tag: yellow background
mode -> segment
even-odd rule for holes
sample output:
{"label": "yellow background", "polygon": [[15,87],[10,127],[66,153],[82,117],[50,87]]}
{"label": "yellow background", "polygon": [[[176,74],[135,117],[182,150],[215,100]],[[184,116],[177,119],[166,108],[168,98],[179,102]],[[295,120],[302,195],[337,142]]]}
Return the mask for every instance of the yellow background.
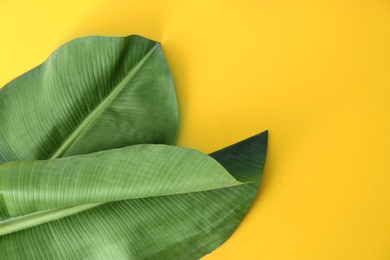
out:
{"label": "yellow background", "polygon": [[86,0],[50,1],[36,0],[22,1],[0,0],[0,82],[1,86],[45,60],[54,49],[73,38],[88,35],[120,35],[139,34],[161,42],[172,72],[177,91],[180,109],[180,128],[178,144],[210,152],[269,128],[269,151],[260,191],[249,213],[232,237],[222,246],[204,259],[210,260],[223,259],[390,259],[390,0],[361,1],[357,0],[245,0],[181,1],[124,0],[98,1]]}

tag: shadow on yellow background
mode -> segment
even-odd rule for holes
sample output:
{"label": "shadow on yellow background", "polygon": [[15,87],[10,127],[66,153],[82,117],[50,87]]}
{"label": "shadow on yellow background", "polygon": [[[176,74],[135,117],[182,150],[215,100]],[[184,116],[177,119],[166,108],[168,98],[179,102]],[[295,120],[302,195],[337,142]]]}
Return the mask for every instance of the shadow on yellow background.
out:
{"label": "shadow on yellow background", "polygon": [[0,8],[0,86],[4,85],[14,78],[42,62],[60,45],[74,38],[87,35],[121,35],[138,34],[162,42],[163,50],[171,68],[177,91],[180,113],[179,145],[195,148],[208,153],[267,129],[269,130],[269,150],[263,179],[259,193],[249,213],[231,238],[222,246],[204,259],[389,259],[390,253],[390,2],[386,0],[366,1],[321,1],[317,0],[297,1],[234,1],[230,0],[204,1],[91,1],[45,1],[41,0],[23,1],[1,0]]}

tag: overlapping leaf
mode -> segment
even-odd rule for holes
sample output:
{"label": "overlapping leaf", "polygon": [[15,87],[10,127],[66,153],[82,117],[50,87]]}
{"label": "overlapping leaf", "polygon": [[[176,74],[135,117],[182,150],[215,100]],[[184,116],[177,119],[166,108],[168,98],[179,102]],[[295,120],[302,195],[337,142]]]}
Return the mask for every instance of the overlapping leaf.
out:
{"label": "overlapping leaf", "polygon": [[104,151],[90,154],[59,159],[55,160],[10,162],[0,166],[0,191],[2,191],[2,207],[10,219],[46,210],[76,206],[89,203],[100,203],[130,199],[170,195],[202,191],[221,188],[241,184],[238,180],[234,179],[223,167],[210,157],[192,149],[163,145],[133,145],[125,148]]}
{"label": "overlapping leaf", "polygon": [[[189,149],[157,145],[140,145],[79,156],[74,155],[127,146],[138,143],[158,143],[173,144],[177,129],[177,110],[173,87],[169,72],[158,44],[137,36],[125,38],[93,37],[81,38],[65,45],[55,52],[47,62],[9,84],[0,93],[0,145],[0,161],[33,160],[72,156],[62,159],[43,161],[31,161],[6,163],[0,166],[0,212],[3,219],[0,223],[0,252],[0,259],[197,259],[210,252],[226,240],[240,222],[256,194],[264,164],[267,144],[267,131],[211,154],[216,161],[207,156]],[[81,71],[73,79],[70,75],[76,71]],[[12,132],[13,127],[26,128]],[[39,98],[46,96],[43,102],[39,103]]]}

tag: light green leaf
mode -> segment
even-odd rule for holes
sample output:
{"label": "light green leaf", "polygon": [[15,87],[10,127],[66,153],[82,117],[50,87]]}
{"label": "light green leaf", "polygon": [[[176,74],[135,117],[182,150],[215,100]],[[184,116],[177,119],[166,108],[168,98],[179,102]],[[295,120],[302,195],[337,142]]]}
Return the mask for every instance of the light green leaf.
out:
{"label": "light green leaf", "polygon": [[174,144],[177,132],[178,119],[176,98],[170,72],[158,43],[138,36],[121,37],[102,37],[95,36],[76,39],[57,49],[46,62],[17,78],[0,90],[0,164],[9,161],[55,158],[87,153],[141,143],[151,143]]}
{"label": "light green leaf", "polygon": [[[86,191],[82,197],[83,201],[94,202],[102,201],[102,199],[90,199],[100,194],[113,197],[128,193],[141,198],[105,203],[82,209],[67,216],[15,232],[0,236],[0,249],[3,259],[197,259],[210,252],[226,240],[236,227],[249,207],[256,193],[264,164],[267,144],[267,132],[258,135],[210,155],[231,172],[231,176],[211,158],[189,149],[165,146],[146,146],[142,145],[84,156],[71,157],[43,162],[21,162],[7,163],[0,167],[0,176],[4,174],[3,185],[24,186],[21,190],[28,191],[29,183],[35,183],[30,192],[34,193],[36,187],[37,202],[26,199],[30,196],[4,193],[3,206],[11,199],[17,209],[6,209],[15,216],[38,209],[50,208],[56,205],[74,205],[78,198],[77,194],[58,192],[62,182],[68,183],[61,188],[66,189],[70,186],[74,193],[82,193],[84,186]],[[108,157],[126,164],[128,155],[132,158],[130,165],[139,160],[148,168],[158,170],[149,175],[141,167],[133,166],[144,174],[147,180],[135,179],[145,184],[143,189],[136,191],[126,190],[125,185],[132,185],[120,163],[117,167],[121,181],[117,182],[115,177],[110,184],[110,174],[96,181],[99,185],[82,185],[88,182],[88,176],[79,179],[74,177],[65,180],[69,172],[58,173],[50,164],[67,164],[76,167],[88,158],[91,164],[102,162],[100,166],[92,167],[94,174],[106,175],[107,171],[99,168]],[[33,170],[31,178],[20,178],[14,175],[23,175],[23,169],[28,166],[43,174],[45,181],[40,185],[40,175]],[[152,163],[131,149],[143,151],[150,149]],[[58,182],[57,188],[44,189],[46,182]],[[149,197],[145,195],[152,190],[162,192],[164,196],[158,195]],[[237,186],[227,187],[239,183],[235,178],[251,181]],[[59,175],[64,174],[63,178],[49,178],[50,174]],[[117,186],[120,191],[101,188]],[[69,199],[54,194],[68,194]],[[6,227],[10,220],[1,223]],[[90,167],[85,166],[85,171],[90,171]],[[54,204],[45,205],[47,200]],[[174,195],[166,195],[167,190]],[[164,157],[158,154],[163,151]],[[90,177],[90,182],[96,182]],[[216,182],[219,187],[213,186]],[[117,156],[122,153],[124,157]]]}
{"label": "light green leaf", "polygon": [[[9,162],[0,166],[0,192],[4,211],[11,224],[6,226],[7,222],[0,223],[0,235],[5,233],[4,227],[12,228],[15,217],[22,217],[18,221],[23,222],[24,217],[32,218],[28,214],[40,213],[36,220],[39,223],[43,223],[39,218],[48,219],[42,215],[42,211],[65,208],[64,211],[69,211],[69,207],[93,203],[102,203],[114,201],[188,193],[215,189],[242,184],[233,177],[218,163],[210,157],[200,152],[190,149],[164,145],[144,145],[140,144],[119,149],[106,151],[54,160]],[[50,210],[47,214],[51,214]]]}

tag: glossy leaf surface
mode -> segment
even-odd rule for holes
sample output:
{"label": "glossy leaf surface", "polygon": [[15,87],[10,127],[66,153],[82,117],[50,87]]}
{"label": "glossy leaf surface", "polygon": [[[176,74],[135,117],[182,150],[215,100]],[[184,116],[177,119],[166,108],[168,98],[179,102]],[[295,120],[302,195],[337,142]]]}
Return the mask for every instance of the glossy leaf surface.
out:
{"label": "glossy leaf surface", "polygon": [[56,50],[46,62],[12,81],[0,90],[0,162],[54,158],[87,153],[141,143],[153,143],[174,144],[177,132],[178,119],[176,98],[170,72],[160,47],[159,43],[137,36],[121,37],[105,37],[91,36],[77,39],[67,43]]}

